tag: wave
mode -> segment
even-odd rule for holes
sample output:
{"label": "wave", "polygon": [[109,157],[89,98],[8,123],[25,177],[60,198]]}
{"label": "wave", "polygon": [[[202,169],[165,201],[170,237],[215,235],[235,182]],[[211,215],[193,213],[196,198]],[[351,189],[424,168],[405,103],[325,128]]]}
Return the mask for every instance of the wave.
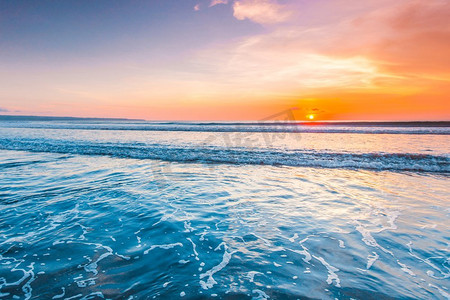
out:
{"label": "wave", "polygon": [[247,164],[335,168],[382,170],[450,173],[450,157],[446,156],[405,153],[385,153],[381,152],[371,153],[331,152],[308,150],[295,150],[232,148],[209,146],[173,146],[158,144],[124,143],[98,143],[74,141],[26,139],[0,139],[0,150],[14,150],[34,152],[43,152],[67,154],[108,156],[122,158],[145,159],[152,159],[181,162],[215,163],[232,164]]}
{"label": "wave", "polygon": [[135,131],[180,131],[203,132],[262,132],[303,133],[345,133],[368,134],[425,134],[450,135],[450,127],[446,126],[431,126],[427,125],[421,126],[395,126],[392,124],[381,125],[377,123],[373,124],[349,124],[345,123],[339,124],[302,124],[287,122],[249,123],[185,123],[169,122],[165,123],[125,122],[92,123],[76,122],[57,123],[45,122],[10,122],[1,124],[1,128],[21,128],[44,129],[86,130],[112,130]]}

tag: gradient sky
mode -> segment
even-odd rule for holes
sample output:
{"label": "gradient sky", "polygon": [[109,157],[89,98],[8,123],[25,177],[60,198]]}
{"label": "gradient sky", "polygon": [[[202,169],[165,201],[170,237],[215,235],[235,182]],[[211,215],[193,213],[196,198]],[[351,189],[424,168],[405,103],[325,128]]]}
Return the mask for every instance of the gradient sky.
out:
{"label": "gradient sky", "polygon": [[318,120],[450,120],[450,0],[363,0],[164,0],[142,1],[37,1],[1,0],[0,5],[0,114],[140,118],[152,120],[257,120],[295,106],[296,117],[301,120],[311,113]]}

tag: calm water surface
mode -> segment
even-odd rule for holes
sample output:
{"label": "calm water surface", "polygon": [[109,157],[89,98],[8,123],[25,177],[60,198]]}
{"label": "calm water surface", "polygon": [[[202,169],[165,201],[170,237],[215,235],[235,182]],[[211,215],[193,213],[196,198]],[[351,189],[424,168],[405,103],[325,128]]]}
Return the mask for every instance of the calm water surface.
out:
{"label": "calm water surface", "polygon": [[250,132],[246,129],[239,132],[201,131],[137,128],[135,124],[111,123],[115,130],[104,130],[109,126],[80,122],[54,122],[26,123],[0,122],[0,299],[7,299],[211,299],[377,299],[381,298],[424,299],[448,299],[450,292],[450,258],[449,202],[450,147],[448,129],[395,128],[389,133],[380,133],[384,128],[341,129],[344,132]]}

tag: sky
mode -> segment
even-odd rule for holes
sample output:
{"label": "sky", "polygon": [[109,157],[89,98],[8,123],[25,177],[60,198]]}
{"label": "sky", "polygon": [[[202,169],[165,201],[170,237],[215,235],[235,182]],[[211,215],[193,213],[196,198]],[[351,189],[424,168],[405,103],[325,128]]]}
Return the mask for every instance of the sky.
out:
{"label": "sky", "polygon": [[304,120],[450,120],[450,0],[173,0],[121,1],[114,0],[77,1],[1,0],[0,5],[0,114],[21,115],[137,118],[149,120],[259,120],[295,107],[295,119]]}

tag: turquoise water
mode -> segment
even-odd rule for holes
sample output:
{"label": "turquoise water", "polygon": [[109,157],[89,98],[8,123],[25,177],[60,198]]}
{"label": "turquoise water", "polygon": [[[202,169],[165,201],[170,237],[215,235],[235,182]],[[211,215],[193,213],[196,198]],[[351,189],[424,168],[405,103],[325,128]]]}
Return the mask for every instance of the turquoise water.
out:
{"label": "turquoise water", "polygon": [[153,124],[114,122],[102,124],[76,121],[56,122],[0,122],[0,298],[5,299],[153,299],[336,299],[373,299],[377,298],[448,299],[450,291],[449,173],[450,151],[448,128],[395,128],[367,127],[346,127],[336,130],[286,132],[281,129],[261,132],[242,127],[225,132],[202,125],[176,124],[176,126],[205,126],[205,130],[173,130],[173,124],[148,129]]}

